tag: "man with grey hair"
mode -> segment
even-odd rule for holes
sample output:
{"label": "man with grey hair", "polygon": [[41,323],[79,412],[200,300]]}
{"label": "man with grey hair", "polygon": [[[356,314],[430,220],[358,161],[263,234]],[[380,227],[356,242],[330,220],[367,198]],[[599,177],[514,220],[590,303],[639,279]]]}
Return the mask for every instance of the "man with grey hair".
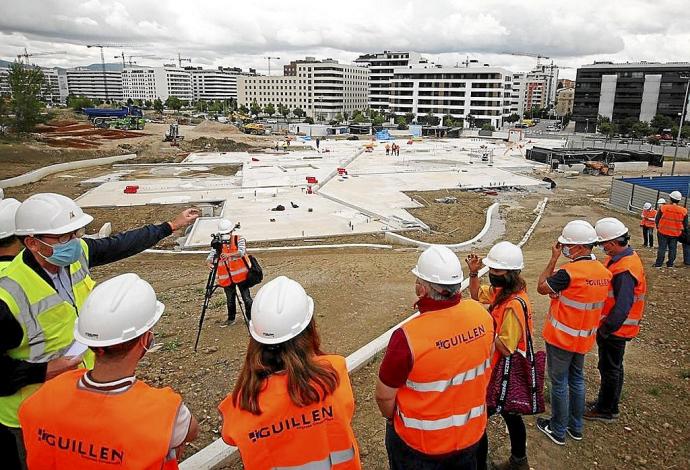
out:
{"label": "man with grey hair", "polygon": [[418,300],[416,304],[420,314],[394,331],[380,369],[376,390],[376,400],[382,414],[387,420],[385,441],[391,470],[440,468],[475,469],[477,448],[486,448],[486,390],[490,377],[490,368],[494,337],[493,320],[481,304],[471,299],[462,299],[460,293],[463,276],[461,263],[455,254],[445,246],[433,245],[423,252],[412,272],[416,276],[415,289]]}

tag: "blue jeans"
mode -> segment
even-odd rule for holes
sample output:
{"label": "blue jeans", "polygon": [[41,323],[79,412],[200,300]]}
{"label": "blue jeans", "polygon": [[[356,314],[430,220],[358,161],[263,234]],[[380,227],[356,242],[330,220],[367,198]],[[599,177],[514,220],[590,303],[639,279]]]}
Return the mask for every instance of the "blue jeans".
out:
{"label": "blue jeans", "polygon": [[690,244],[682,244],[683,256],[683,261],[685,265],[690,266]]}
{"label": "blue jeans", "polygon": [[551,385],[550,392],[552,413],[550,427],[555,436],[564,439],[567,427],[577,432],[582,432],[583,426],[583,417],[585,405],[584,355],[564,350],[560,348],[547,343],[546,346],[548,373]]}
{"label": "blue jeans", "polygon": [[663,265],[666,250],[668,249],[668,257],[667,266],[672,267],[675,261],[677,253],[677,247],[678,237],[670,237],[662,234],[657,231],[658,239],[658,248],[656,261],[655,266],[659,267]]}

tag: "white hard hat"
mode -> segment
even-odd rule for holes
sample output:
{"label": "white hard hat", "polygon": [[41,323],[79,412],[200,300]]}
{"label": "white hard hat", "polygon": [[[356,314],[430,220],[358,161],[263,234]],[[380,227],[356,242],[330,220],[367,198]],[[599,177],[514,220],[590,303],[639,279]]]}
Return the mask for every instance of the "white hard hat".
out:
{"label": "white hard hat", "polygon": [[10,198],[0,200],[0,239],[8,238],[15,234],[15,214],[21,203],[15,199]]}
{"label": "white hard hat", "polygon": [[133,273],[126,273],[110,279],[96,286],[86,299],[76,320],[74,334],[76,340],[90,347],[105,347],[123,343],[142,335],[157,323],[164,311],[164,305],[156,299],[156,295],[150,284]]}
{"label": "white hard hat", "polygon": [[40,193],[32,196],[25,200],[17,210],[15,218],[16,229],[15,234],[21,236],[42,234],[57,235],[68,233],[84,227],[94,219],[89,215],[84,213],[80,207],[71,199],[63,195],[51,193]]}
{"label": "white hard hat", "polygon": [[598,240],[597,234],[594,228],[591,224],[583,220],[573,220],[567,224],[563,229],[561,236],[559,236],[558,241],[563,244],[576,245],[586,245],[596,243]]}
{"label": "white hard hat", "polygon": [[521,248],[508,241],[502,241],[493,246],[486,257],[482,261],[484,265],[490,268],[502,270],[521,270],[524,266],[523,254]]}
{"label": "white hard hat", "polygon": [[226,234],[231,232],[234,228],[235,224],[233,224],[230,220],[226,219],[221,219],[218,224],[218,233],[222,234]]}
{"label": "white hard hat", "polygon": [[432,283],[446,285],[453,285],[461,283],[464,278],[460,261],[453,251],[442,245],[430,245],[420,256],[416,266],[412,269],[412,273],[417,277],[421,279]]}
{"label": "white hard hat", "polygon": [[652,204],[648,202],[646,203],[644,203],[643,208],[644,210],[648,210],[652,208]]}
{"label": "white hard hat", "polygon": [[681,191],[674,191],[669,194],[670,199],[677,202],[681,200],[682,198],[682,194],[679,192]]}
{"label": "white hard hat", "polygon": [[600,243],[618,238],[628,233],[628,228],[618,219],[611,217],[603,218],[596,222],[595,229]]}
{"label": "white hard hat", "polygon": [[249,324],[249,330],[252,337],[261,344],[277,344],[285,342],[297,336],[308,326],[312,319],[314,310],[314,302],[299,283],[284,276],[279,276],[264,285],[258,292],[252,304],[252,315]]}
{"label": "white hard hat", "polygon": [[665,204],[666,202],[667,201],[663,198],[659,198],[657,202],[657,204]]}

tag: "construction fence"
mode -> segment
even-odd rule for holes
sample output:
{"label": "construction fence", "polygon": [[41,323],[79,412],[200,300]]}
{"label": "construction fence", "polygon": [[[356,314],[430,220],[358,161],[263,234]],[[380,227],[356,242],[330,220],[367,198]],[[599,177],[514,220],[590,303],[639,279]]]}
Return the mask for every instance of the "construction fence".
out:
{"label": "construction fence", "polygon": [[609,202],[613,206],[622,210],[633,212],[640,212],[644,204],[648,202],[655,207],[659,198],[663,198],[668,202],[670,192],[675,191],[680,191],[683,196],[680,205],[688,207],[688,194],[690,191],[690,175],[683,176],[666,176],[646,177],[624,178],[614,178],[612,182]]}

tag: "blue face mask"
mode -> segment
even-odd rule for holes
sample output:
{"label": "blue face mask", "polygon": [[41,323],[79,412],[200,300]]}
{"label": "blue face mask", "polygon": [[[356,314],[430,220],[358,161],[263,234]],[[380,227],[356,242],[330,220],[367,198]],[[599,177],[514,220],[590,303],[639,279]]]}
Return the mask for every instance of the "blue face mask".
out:
{"label": "blue face mask", "polygon": [[[53,251],[52,255],[48,257],[41,255],[48,262],[56,266],[66,267],[75,262],[82,256],[82,247],[80,239],[75,238],[63,244],[50,245]],[[40,241],[45,244],[48,245],[47,243]]]}
{"label": "blue face mask", "polygon": [[561,250],[562,253],[565,257],[569,258],[571,254],[570,251],[570,247],[568,246],[563,246]]}

